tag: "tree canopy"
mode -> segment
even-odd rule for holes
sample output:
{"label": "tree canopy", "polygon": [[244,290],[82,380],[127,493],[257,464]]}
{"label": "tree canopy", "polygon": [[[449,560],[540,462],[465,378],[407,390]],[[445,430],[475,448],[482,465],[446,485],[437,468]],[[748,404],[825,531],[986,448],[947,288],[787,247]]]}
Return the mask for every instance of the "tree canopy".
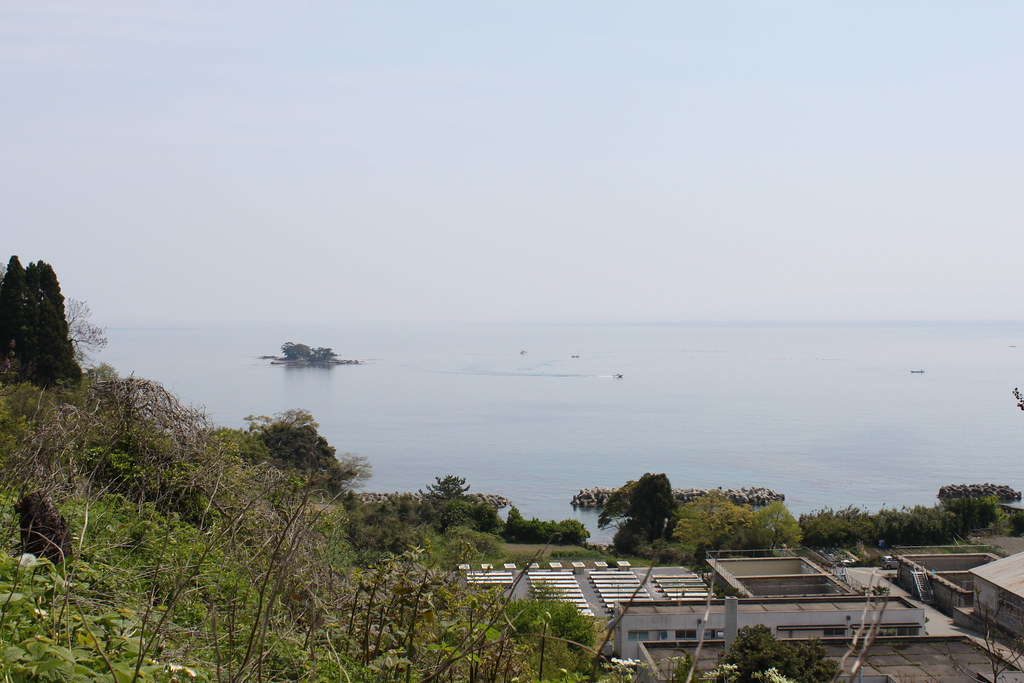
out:
{"label": "tree canopy", "polygon": [[70,340],[63,296],[53,268],[41,260],[23,268],[17,256],[11,256],[0,285],[0,349],[3,355],[3,369],[41,386],[49,386],[60,382],[80,380],[82,372],[76,360],[74,346]]}
{"label": "tree canopy", "polygon": [[427,486],[425,491],[421,492],[424,498],[439,501],[449,501],[463,498],[470,488],[466,483],[466,478],[454,475],[447,475],[443,477],[435,477],[435,483]]}
{"label": "tree canopy", "polygon": [[273,417],[261,416],[250,416],[245,419],[249,422],[249,431],[256,436],[265,448],[267,461],[279,468],[293,471],[307,481],[310,486],[321,489],[332,495],[338,495],[360,485],[361,481],[369,476],[370,467],[364,458],[348,455],[338,458],[335,450],[317,430],[319,426],[310,412],[303,410],[288,410]]}
{"label": "tree canopy", "polygon": [[671,485],[666,474],[645,473],[639,480],[629,482],[610,496],[599,518],[599,527],[617,526],[618,530],[612,540],[617,551],[628,554],[636,553],[642,546],[649,545],[659,538],[666,538],[671,535],[674,516],[678,503],[673,495]]}
{"label": "tree canopy", "polygon": [[735,505],[723,491],[712,490],[681,507],[676,522],[673,536],[674,540],[692,548],[699,553],[709,550],[723,548],[736,538],[740,532],[749,526],[753,518],[753,512],[748,506]]}
{"label": "tree canopy", "polygon": [[799,544],[802,538],[802,532],[799,524],[782,501],[774,501],[753,512],[749,526],[745,533],[747,547],[762,548],[774,548],[784,546],[792,547]]}
{"label": "tree canopy", "polygon": [[304,344],[297,344],[288,342],[282,345],[281,350],[285,360],[292,361],[304,361],[316,363],[326,363],[336,359],[337,355],[331,348],[325,347],[320,347],[312,348]]}
{"label": "tree canopy", "polygon": [[738,683],[754,683],[762,680],[764,672],[773,669],[786,678],[809,683],[832,681],[838,669],[838,663],[825,658],[825,649],[817,640],[794,642],[780,641],[772,635],[770,628],[763,625],[741,627],[731,645],[723,654],[722,663],[736,666],[734,681]]}

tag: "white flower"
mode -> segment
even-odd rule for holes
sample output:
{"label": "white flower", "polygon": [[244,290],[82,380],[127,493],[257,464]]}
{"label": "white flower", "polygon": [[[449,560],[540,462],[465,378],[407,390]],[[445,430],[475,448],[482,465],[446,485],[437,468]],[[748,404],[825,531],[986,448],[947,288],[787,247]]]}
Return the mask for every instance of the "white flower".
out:
{"label": "white flower", "polygon": [[32,567],[36,566],[39,562],[38,558],[34,555],[30,553],[25,553],[20,556],[19,561],[19,565],[22,567]]}

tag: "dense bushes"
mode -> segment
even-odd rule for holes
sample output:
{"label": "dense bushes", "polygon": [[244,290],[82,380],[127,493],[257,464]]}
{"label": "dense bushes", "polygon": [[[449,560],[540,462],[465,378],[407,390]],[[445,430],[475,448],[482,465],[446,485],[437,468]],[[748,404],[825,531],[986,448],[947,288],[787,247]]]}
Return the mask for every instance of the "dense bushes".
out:
{"label": "dense bushes", "polygon": [[595,630],[593,620],[581,614],[573,604],[556,600],[543,595],[530,599],[509,603],[506,612],[513,626],[516,642],[529,646],[528,661],[538,680],[557,680],[558,672],[583,672],[589,670],[593,647],[595,640]]}
{"label": "dense bushes", "polygon": [[583,544],[589,536],[589,532],[582,523],[577,520],[569,519],[558,521],[545,521],[534,518],[528,520],[524,518],[516,507],[512,507],[508,514],[502,536],[506,541],[514,543],[540,543]]}
{"label": "dense bushes", "polygon": [[892,545],[936,545],[950,543],[976,530],[989,527],[1002,521],[1004,517],[995,496],[947,500],[936,506],[915,506],[911,508],[891,509],[885,508],[874,514],[858,508],[849,507],[838,510],[826,509],[802,515],[799,520],[806,544],[817,547],[836,546],[850,546],[859,543],[874,545],[880,540]]}

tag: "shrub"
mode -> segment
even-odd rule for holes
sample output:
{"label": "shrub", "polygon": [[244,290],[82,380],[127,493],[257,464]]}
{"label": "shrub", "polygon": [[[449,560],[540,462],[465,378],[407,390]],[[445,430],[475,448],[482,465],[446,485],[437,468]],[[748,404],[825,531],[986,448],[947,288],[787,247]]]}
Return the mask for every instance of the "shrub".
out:
{"label": "shrub", "polygon": [[512,507],[508,514],[502,536],[506,541],[513,543],[546,543],[553,542],[563,544],[583,544],[589,536],[589,532],[583,524],[577,520],[569,519],[558,521],[543,521],[536,518],[524,519],[517,507]]}

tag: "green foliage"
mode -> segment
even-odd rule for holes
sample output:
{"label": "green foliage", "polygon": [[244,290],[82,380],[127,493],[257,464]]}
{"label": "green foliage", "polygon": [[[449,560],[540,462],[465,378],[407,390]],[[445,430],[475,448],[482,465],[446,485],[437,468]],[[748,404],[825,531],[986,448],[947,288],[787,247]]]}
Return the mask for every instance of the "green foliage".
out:
{"label": "green foliage", "polygon": [[518,642],[530,646],[530,665],[538,680],[554,680],[553,674],[561,670],[580,673],[589,669],[592,653],[588,648],[593,648],[595,640],[594,620],[581,614],[572,603],[561,601],[555,596],[542,594],[537,598],[509,603],[507,611]]}
{"label": "green foliage", "polygon": [[560,521],[544,521],[534,518],[527,520],[522,516],[518,508],[512,507],[507,515],[502,536],[506,541],[513,543],[542,543],[583,544],[589,536],[589,532],[579,520],[568,519]]}
{"label": "green foliage", "polygon": [[802,539],[802,532],[799,524],[782,501],[774,501],[761,508],[754,510],[749,526],[744,532],[745,546],[749,548],[772,548],[786,546],[790,547],[798,545]]}
{"label": "green foliage", "polygon": [[1011,526],[1011,530],[1014,535],[1019,535],[1024,534],[1024,512],[1016,512],[1009,516],[1008,520]]}
{"label": "green foliage", "polygon": [[352,550],[356,564],[368,564],[392,553],[401,553],[412,547],[423,547],[432,533],[431,510],[425,507],[419,499],[411,495],[393,497],[380,503],[361,503],[352,496],[340,501],[344,509],[344,516],[337,526],[332,541],[337,552],[342,544]]}
{"label": "green foliage", "polygon": [[685,546],[693,548],[699,556],[708,550],[741,546],[740,536],[751,524],[754,514],[748,506],[735,505],[723,491],[712,490],[681,506],[676,522],[673,539]]}
{"label": "green foliage", "polygon": [[943,544],[951,542],[956,524],[954,515],[940,506],[915,506],[911,508],[902,508],[898,510],[885,508],[869,518],[871,523],[869,537],[862,539],[865,544],[877,542],[880,538],[893,545],[924,545]]}
{"label": "green foliage", "polygon": [[873,535],[873,527],[870,514],[861,509],[850,506],[839,510],[828,508],[800,515],[799,521],[804,537],[804,543],[811,546],[820,547],[847,546],[855,545],[858,541],[869,542]]}
{"label": "green foliage", "polygon": [[722,662],[736,667],[734,680],[738,683],[753,683],[762,679],[763,673],[771,669],[785,677],[806,683],[831,681],[838,670],[838,664],[825,658],[825,650],[818,641],[783,642],[775,638],[767,626],[759,625],[740,628],[731,646],[723,653]]}
{"label": "green foliage", "polygon": [[447,475],[443,477],[435,477],[435,483],[427,486],[425,491],[421,491],[421,495],[428,500],[444,502],[463,498],[470,488],[466,483],[466,478],[451,475]]}
{"label": "green foliage", "polygon": [[23,269],[17,256],[12,256],[0,285],[0,344],[4,372],[13,373],[40,386],[51,386],[58,383],[79,381],[82,371],[76,360],[74,347],[69,337],[64,305],[64,298],[52,267],[42,261],[31,263]]}
{"label": "green foliage", "polygon": [[123,608],[96,613],[85,613],[77,604],[72,606],[65,600],[72,594],[69,584],[53,565],[44,559],[21,563],[16,559],[0,555],[0,641],[6,644],[0,655],[0,676],[9,681],[30,681],[101,680],[130,681],[183,680],[206,681],[212,679],[203,669],[188,667],[170,660],[161,661],[146,654],[146,639],[153,634],[139,627],[137,612]]}
{"label": "green foliage", "polygon": [[802,515],[799,521],[806,544],[819,547],[844,546],[848,547],[860,543],[872,545],[882,540],[891,545],[940,545],[952,542],[955,535],[976,528],[975,524],[985,525],[1001,519],[998,506],[984,499],[973,499],[978,502],[957,503],[950,505],[904,507],[900,509],[885,508],[874,514],[852,507],[839,510],[825,509]]}
{"label": "green foliage", "polygon": [[430,516],[433,527],[442,534],[454,527],[464,527],[487,533],[499,533],[503,524],[497,511],[493,506],[484,502],[465,499],[456,499],[441,501],[423,501],[430,511],[426,513]]}
{"label": "green foliage", "polygon": [[988,528],[1002,521],[1005,517],[997,496],[986,496],[982,497],[968,497],[945,500],[941,503],[941,507],[954,514],[953,532],[961,536],[965,536],[976,530]]}
{"label": "green foliage", "polygon": [[[52,267],[41,261],[26,267],[26,278],[30,284],[35,281],[37,288],[32,294],[36,297],[35,369],[33,377],[34,381],[44,386],[48,386],[58,382],[73,382],[81,379],[82,371],[75,358],[75,350],[70,338],[65,315],[64,298]],[[33,267],[37,272],[33,273]]]}
{"label": "green foliage", "polygon": [[304,344],[296,344],[291,342],[287,342],[280,348],[285,359],[291,361],[304,361],[316,363],[325,363],[336,359],[337,355],[331,348],[323,347],[312,348]]}
{"label": "green foliage", "polygon": [[[500,593],[465,584],[449,563],[470,553],[497,553],[498,537],[451,523],[457,517],[483,529],[500,525],[494,508],[461,496],[447,500],[403,498],[384,504],[365,504],[348,492],[329,504],[312,502],[304,479],[270,466],[271,450],[260,430],[214,430],[201,414],[184,407],[158,384],[139,379],[110,377],[43,391],[28,384],[0,385],[0,431],[5,479],[0,484],[0,543],[11,549],[18,543],[18,522],[11,507],[23,488],[44,480],[71,528],[74,552],[65,577],[45,561],[24,569],[0,553],[0,680],[350,680],[354,681],[471,680],[526,680],[535,646],[548,640],[521,641],[505,619],[505,602]],[[408,549],[422,541],[434,547],[441,566]],[[376,562],[356,544],[375,533],[371,544],[381,558]],[[368,562],[365,569],[350,566],[352,559]],[[300,428],[312,421],[294,414]],[[562,644],[545,653],[554,657]]]}
{"label": "green foliage", "polygon": [[453,567],[463,563],[471,562],[479,558],[486,557],[490,558],[498,557],[502,554],[502,550],[499,537],[491,534],[464,527],[454,527],[439,537],[437,545],[432,549],[431,556],[432,560],[440,566],[449,566]]}
{"label": "green foliage", "polygon": [[[369,476],[370,467],[365,459],[357,456],[347,455],[337,458],[335,450],[317,430],[319,426],[307,410],[288,410],[273,417],[259,416],[250,416],[245,419],[249,422],[249,431],[262,441],[270,464],[286,472],[293,473],[303,479],[310,488],[323,491],[330,496],[337,496],[361,485],[361,481]],[[260,449],[235,438],[235,442],[245,457],[255,459],[261,457]]]}
{"label": "green foliage", "polygon": [[619,527],[612,541],[617,551],[624,554],[637,554],[657,539],[671,537],[675,516],[678,504],[672,493],[671,485],[666,475],[646,473],[638,480],[629,482],[610,496],[599,518],[599,525],[603,528],[613,525]]}
{"label": "green foliage", "polygon": [[29,353],[33,343],[34,319],[33,303],[26,280],[25,271],[17,256],[11,256],[3,278],[0,282],[0,348],[6,372],[21,371],[22,357]]}
{"label": "green foliage", "polygon": [[[681,656],[670,658],[672,668],[669,680],[672,683],[689,683],[690,679],[690,671],[693,666],[693,657],[688,653],[684,652]],[[700,680],[696,678],[693,680]]]}

